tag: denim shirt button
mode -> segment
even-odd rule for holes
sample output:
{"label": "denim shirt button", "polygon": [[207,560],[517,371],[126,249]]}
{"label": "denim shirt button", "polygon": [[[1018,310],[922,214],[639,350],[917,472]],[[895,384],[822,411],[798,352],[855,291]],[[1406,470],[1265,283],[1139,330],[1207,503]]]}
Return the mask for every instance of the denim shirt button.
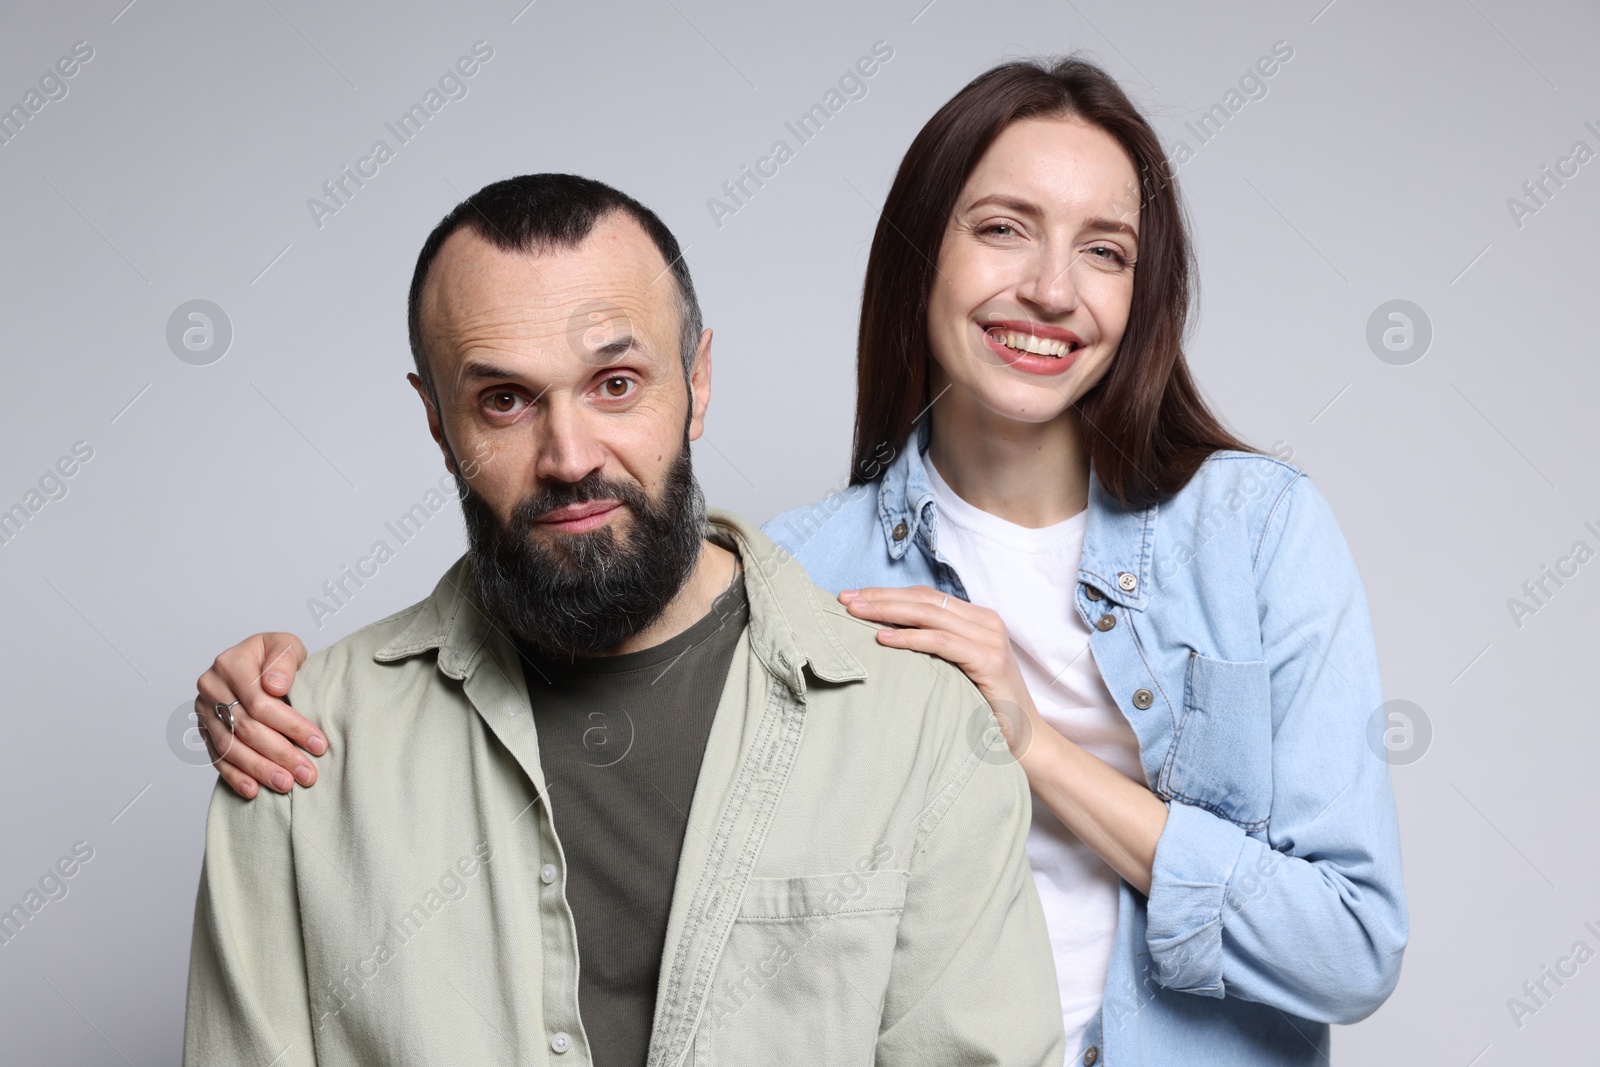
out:
{"label": "denim shirt button", "polygon": [[1085,594],[1090,601],[1098,601],[1102,599],[1103,595],[1099,589],[1092,585],[1085,585]]}
{"label": "denim shirt button", "polygon": [[1132,573],[1119,573],[1117,581],[1118,586],[1122,591],[1130,593],[1134,592],[1137,586],[1137,579]]}
{"label": "denim shirt button", "polygon": [[1098,1050],[1096,1046],[1091,1045],[1086,1048],[1083,1057],[1083,1062],[1086,1067],[1094,1067],[1099,1058]]}
{"label": "denim shirt button", "polygon": [[898,542],[904,540],[908,532],[907,524],[903,521],[899,521],[893,529],[892,534],[894,540]]}
{"label": "denim shirt button", "polygon": [[1101,615],[1096,622],[1097,629],[1103,632],[1111,630],[1115,626],[1116,622],[1115,618],[1111,613]]}
{"label": "denim shirt button", "polygon": [[1153,703],[1153,694],[1149,689],[1143,688],[1139,688],[1133,693],[1132,701],[1135,707],[1140,710],[1145,710],[1151,707]]}

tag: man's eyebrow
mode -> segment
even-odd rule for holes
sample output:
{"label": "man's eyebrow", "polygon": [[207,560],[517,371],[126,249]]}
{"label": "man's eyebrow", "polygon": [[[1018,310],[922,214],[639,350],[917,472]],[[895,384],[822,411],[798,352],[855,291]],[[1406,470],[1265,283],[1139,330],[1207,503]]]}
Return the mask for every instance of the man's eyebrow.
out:
{"label": "man's eyebrow", "polygon": [[[1042,210],[1035,204],[1029,201],[998,195],[992,195],[981,198],[967,207],[969,211],[981,206],[994,205],[1016,213],[1037,218],[1043,215]],[[1083,229],[1096,232],[1111,232],[1124,234],[1135,240],[1139,238],[1134,227],[1124,220],[1101,217],[1086,220]]]}
{"label": "man's eyebrow", "polygon": [[462,381],[469,381],[491,379],[515,379],[521,377],[518,372],[502,368],[492,364],[473,359],[463,364],[458,374],[458,379]]}
{"label": "man's eyebrow", "polygon": [[594,354],[612,358],[617,358],[630,351],[644,352],[643,347],[634,334],[630,332],[607,342],[594,350]]}

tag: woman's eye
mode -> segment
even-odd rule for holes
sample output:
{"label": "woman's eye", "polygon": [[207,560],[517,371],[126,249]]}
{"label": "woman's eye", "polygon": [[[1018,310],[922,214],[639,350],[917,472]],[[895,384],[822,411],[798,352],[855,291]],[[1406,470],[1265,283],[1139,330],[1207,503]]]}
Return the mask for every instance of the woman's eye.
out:
{"label": "woman's eye", "polygon": [[1126,264],[1126,259],[1118,249],[1110,246],[1096,246],[1090,250],[1093,257],[1102,259],[1106,263],[1120,266]]}
{"label": "woman's eye", "polygon": [[1007,237],[1015,235],[1015,229],[1012,225],[1004,223],[993,223],[981,228],[979,232],[988,235],[1003,237]]}
{"label": "woman's eye", "polygon": [[631,391],[633,384],[632,379],[618,376],[606,379],[602,384],[602,391],[608,398],[620,398],[626,396]]}

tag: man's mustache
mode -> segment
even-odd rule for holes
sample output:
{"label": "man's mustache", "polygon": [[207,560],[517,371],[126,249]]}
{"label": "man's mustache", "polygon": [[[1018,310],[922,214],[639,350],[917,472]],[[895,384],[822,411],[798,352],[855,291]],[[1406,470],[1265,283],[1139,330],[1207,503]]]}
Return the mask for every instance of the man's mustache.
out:
{"label": "man's mustache", "polygon": [[530,532],[544,516],[560,508],[597,500],[614,500],[637,516],[649,502],[642,489],[635,484],[605,478],[593,471],[576,483],[555,483],[538,490],[521,500],[513,510],[507,525],[512,531],[523,534]]}

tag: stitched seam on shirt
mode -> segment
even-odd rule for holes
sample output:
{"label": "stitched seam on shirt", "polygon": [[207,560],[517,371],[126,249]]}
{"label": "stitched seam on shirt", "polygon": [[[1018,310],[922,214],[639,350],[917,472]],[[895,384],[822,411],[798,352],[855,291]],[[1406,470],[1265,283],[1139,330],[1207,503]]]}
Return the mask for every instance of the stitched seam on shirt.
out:
{"label": "stitched seam on shirt", "polygon": [[879,906],[867,908],[846,908],[831,912],[814,912],[796,915],[741,914],[736,921],[741,923],[814,922],[823,922],[845,915],[895,914],[903,913],[904,907]]}
{"label": "stitched seam on shirt", "polygon": [[[746,845],[737,862],[733,880],[748,882],[749,872],[753,867],[764,843],[771,819],[788,779],[804,718],[805,704],[798,698],[793,696],[782,679],[770,679],[769,700],[776,700],[780,707],[772,725],[778,747],[776,755],[783,769],[759,795],[758,807],[750,823]],[[721,904],[726,916],[713,938],[719,949],[701,958],[690,997],[691,1001],[703,1001],[738,913],[737,903],[725,896]],[[685,1048],[700,1017],[698,1011],[685,1030],[683,1040]]]}
{"label": "stitched seam on shirt", "polygon": [[428,607],[427,601],[420,602],[377,622],[374,626],[393,621],[398,622],[405,617],[406,621],[399,634],[376,651],[375,655],[388,651],[390,655],[397,658],[414,655],[427,646],[427,641],[415,638],[411,641],[390,649],[390,645],[404,635],[406,630],[415,624],[415,617]]}
{"label": "stitched seam on shirt", "polygon": [[1244,830],[1251,832],[1265,829],[1269,825],[1270,818],[1254,822],[1245,822],[1233,817],[1215,803],[1198,798],[1191,797],[1177,791],[1169,790],[1171,799],[1182,801],[1187,805],[1205,810]]}
{"label": "stitched seam on shirt", "polygon": [[[837,658],[843,661],[855,659],[847,651],[834,632],[832,622],[826,615],[813,592],[808,589],[805,593],[809,612],[814,624]],[[836,665],[836,669],[848,669],[845,661]],[[857,668],[861,669],[858,661]]]}
{"label": "stitched seam on shirt", "polygon": [[[771,725],[764,735],[765,743],[752,750],[752,755],[769,752],[772,744],[779,746],[776,755],[783,769],[758,795],[757,808],[749,823],[745,848],[737,860],[730,882],[747,881],[762,846],[773,814],[786,785],[804,721],[805,704],[793,696],[783,680],[769,675],[767,704],[778,703],[777,714],[765,713],[762,718]],[[713,938],[718,950],[704,952],[698,961],[688,998],[691,1003],[700,1001],[700,1009],[692,1018],[681,1014],[677,1030],[664,1053],[668,1061],[675,1062],[686,1050],[704,1007],[703,1001],[730,931],[737,916],[737,904],[726,894],[718,901],[719,909],[727,917],[716,925]],[[758,769],[747,758],[738,788],[741,796],[748,793]],[[675,985],[681,985],[680,968],[675,968]],[[786,714],[792,702],[795,714]],[[726,842],[718,842],[719,853]],[[734,811],[742,810],[742,802]]]}
{"label": "stitched seam on shirt", "polygon": [[1153,574],[1152,560],[1156,526],[1158,521],[1159,504],[1151,504],[1146,512],[1146,517],[1142,533],[1138,568],[1139,586],[1138,598],[1141,602],[1148,603],[1149,595],[1149,583],[1146,578]]}
{"label": "stitched seam on shirt", "polygon": [[[787,778],[787,765],[782,778],[757,794],[758,807],[750,822],[745,849],[736,862],[734,879],[748,881],[748,870],[753,868],[756,855],[765,839],[766,826]],[[770,741],[751,754],[765,754],[783,761],[791,744],[784,706],[791,698],[786,685],[778,679],[770,679],[769,700],[776,700],[780,705],[778,713],[773,718]],[[702,990],[709,983],[714,964],[709,967],[703,958],[691,998],[698,999]],[[727,909],[727,920],[721,925],[730,929],[737,914],[737,907],[731,905],[725,896],[720,908]],[[753,787],[755,775],[761,771],[759,764],[748,772]],[[723,940],[720,931],[716,940]]]}
{"label": "stitched seam on shirt", "polygon": [[1271,817],[1259,821],[1247,822],[1235,818],[1215,803],[1194,797],[1170,787],[1170,769],[1175,764],[1182,737],[1196,709],[1192,706],[1188,696],[1195,663],[1199,655],[1191,651],[1186,679],[1186,691],[1184,703],[1184,716],[1177,726],[1164,763],[1161,778],[1164,793],[1171,799],[1182,801],[1187,805],[1205,810],[1249,832],[1266,829]]}
{"label": "stitched seam on shirt", "polygon": [[1172,710],[1173,703],[1161,682],[1159,676],[1153,669],[1144,651],[1130,615],[1126,620],[1127,628],[1132,642],[1147,676],[1160,694],[1163,702],[1166,706],[1169,713],[1169,719],[1176,734],[1178,726],[1177,720]]}
{"label": "stitched seam on shirt", "polygon": [[[924,842],[937,829],[945,815],[976,772],[982,761],[980,754],[969,748],[966,762],[943,786],[918,817],[917,828],[913,843],[913,856],[920,850]],[[946,697],[951,683],[934,675],[939,684],[933,696]]]}
{"label": "stitched seam on shirt", "polygon": [[[750,761],[741,758],[737,776],[725,802],[724,813],[714,830],[712,846],[707,855],[706,867],[697,883],[684,928],[680,935],[673,965],[667,979],[667,991],[662,1003],[666,1007],[683,998],[681,990],[686,956],[684,946],[694,944],[700,935],[707,898],[721,888],[721,879],[716,874],[722,866],[722,860],[744,804],[752,776]],[[687,1034],[680,1037],[685,1021],[680,1013],[677,1025],[667,1035],[662,1055],[663,1059],[687,1041]],[[762,751],[769,735],[773,717],[764,711],[752,742],[755,751]],[[769,674],[767,690],[767,702],[772,701],[774,681]],[[662,1064],[662,1058],[651,1057],[650,1064]]]}
{"label": "stitched seam on shirt", "polygon": [[1175,719],[1173,735],[1163,766],[1162,779],[1164,790],[1170,798],[1178,795],[1170,789],[1170,772],[1176,761],[1176,755],[1193,711],[1189,699],[1189,694],[1192,687],[1192,679],[1197,653],[1191,651],[1186,666],[1182,719]]}
{"label": "stitched seam on shirt", "polygon": [[1256,572],[1259,562],[1260,554],[1264,546],[1265,541],[1280,508],[1286,503],[1291,488],[1304,476],[1304,472],[1297,471],[1280,492],[1268,514],[1252,556],[1252,573]]}

